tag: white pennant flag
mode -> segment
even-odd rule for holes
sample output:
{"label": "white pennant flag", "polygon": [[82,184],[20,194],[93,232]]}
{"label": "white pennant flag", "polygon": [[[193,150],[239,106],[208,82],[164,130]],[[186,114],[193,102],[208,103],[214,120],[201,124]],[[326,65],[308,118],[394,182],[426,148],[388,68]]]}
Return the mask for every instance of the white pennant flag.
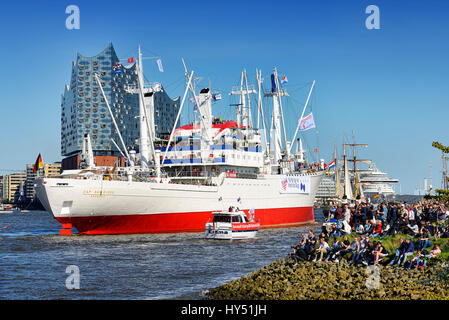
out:
{"label": "white pennant flag", "polygon": [[158,59],[157,62],[158,67],[160,72],[164,72],[161,59]]}
{"label": "white pennant flag", "polygon": [[305,117],[300,120],[300,131],[305,131],[310,129],[315,128],[315,124],[314,122],[313,115],[311,112],[309,115]]}

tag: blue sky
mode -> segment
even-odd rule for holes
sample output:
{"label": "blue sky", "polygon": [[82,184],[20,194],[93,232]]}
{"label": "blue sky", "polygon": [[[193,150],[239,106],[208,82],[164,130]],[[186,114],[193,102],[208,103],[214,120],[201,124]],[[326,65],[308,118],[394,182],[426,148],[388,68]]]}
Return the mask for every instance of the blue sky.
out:
{"label": "blue sky", "polygon": [[[18,1],[3,3],[0,13],[0,30],[2,66],[0,112],[0,169],[23,169],[26,163],[33,163],[38,153],[42,154],[44,162],[60,161],[60,99],[64,86],[70,81],[71,64],[78,52],[87,56],[95,55],[112,42],[120,58],[135,57],[138,43],[142,45],[146,56],[161,55],[165,72],[160,74],[154,61],[146,61],[144,65],[147,80],[162,82],[171,96],[183,95],[183,74],[181,56],[202,80],[198,83],[199,87],[207,86],[210,79],[213,89],[223,92],[224,99],[215,105],[212,114],[229,118],[232,114],[227,93],[233,86],[238,85],[241,71],[246,67],[250,83],[255,83],[255,68],[261,68],[265,81],[264,86],[268,89],[270,72],[276,66],[280,74],[287,75],[289,81],[286,87],[290,95],[284,106],[288,139],[292,135],[312,81],[317,80],[311,101],[318,132],[311,130],[303,134],[308,146],[312,149],[318,146],[319,156],[329,162],[337,139],[340,154],[344,132],[350,138],[354,130],[357,142],[369,144],[369,149],[359,151],[360,157],[373,159],[379,168],[400,180],[402,193],[412,193],[430,174],[429,166],[431,161],[434,187],[441,185],[441,154],[430,145],[435,140],[449,146],[448,120],[449,116],[449,1],[443,1],[233,1],[54,1]],[[373,3],[380,8],[380,30],[368,30],[365,26],[365,8]],[[69,30],[65,27],[66,7],[72,3],[80,8],[80,30]],[[268,100],[264,100],[265,108],[269,109]],[[187,121],[190,117],[183,115],[182,120]]]}

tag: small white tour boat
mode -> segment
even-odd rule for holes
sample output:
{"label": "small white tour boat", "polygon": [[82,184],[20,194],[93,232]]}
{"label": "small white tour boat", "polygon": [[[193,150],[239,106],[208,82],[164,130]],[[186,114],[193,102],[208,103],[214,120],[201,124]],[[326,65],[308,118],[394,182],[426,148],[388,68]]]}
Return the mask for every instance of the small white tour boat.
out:
{"label": "small white tour boat", "polygon": [[220,239],[229,240],[249,239],[255,237],[260,227],[260,223],[258,221],[254,221],[254,218],[248,219],[244,211],[237,211],[233,212],[225,211],[221,211],[217,212],[212,212],[213,216],[212,222],[206,223],[205,232],[205,237],[208,239]]}

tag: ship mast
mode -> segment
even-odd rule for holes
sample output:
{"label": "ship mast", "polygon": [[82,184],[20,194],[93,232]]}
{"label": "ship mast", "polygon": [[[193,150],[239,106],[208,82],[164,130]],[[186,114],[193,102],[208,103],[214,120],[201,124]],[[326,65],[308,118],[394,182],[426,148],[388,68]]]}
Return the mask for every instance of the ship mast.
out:
{"label": "ship mast", "polygon": [[149,101],[145,104],[145,93],[156,92],[161,90],[160,83],[153,87],[145,88],[143,70],[143,59],[152,59],[155,57],[147,58],[143,58],[142,55],[140,45],[138,47],[138,58],[136,63],[137,81],[137,85],[125,87],[126,91],[132,94],[138,94],[139,100],[139,143],[140,165],[142,169],[146,169],[150,168],[150,158],[152,157],[154,161],[154,166],[159,177],[159,168],[160,170],[159,161],[159,151],[155,150],[154,146],[155,136],[154,111],[154,104]]}
{"label": "ship mast", "polygon": [[268,139],[267,140],[265,121],[262,103],[261,91],[262,92],[261,86],[263,82],[262,73],[261,75],[261,70],[256,69],[256,76],[258,87],[258,111],[257,126],[258,130],[260,128],[259,121],[259,115],[261,115],[262,121],[263,129],[265,144],[265,152],[267,157],[269,156],[269,152]]}
{"label": "ship mast", "polygon": [[359,144],[355,143],[355,136],[353,132],[353,143],[351,144],[344,144],[344,147],[348,146],[353,148],[353,159],[347,159],[347,161],[349,161],[353,162],[353,166],[354,186],[354,198],[356,199],[362,197],[364,197],[362,188],[360,182],[359,172],[357,167],[357,163],[360,162],[367,163],[371,163],[371,160],[363,159],[357,159],[356,148],[357,147],[368,147],[368,144]]}
{"label": "ship mast", "polygon": [[342,198],[342,192],[343,194],[341,186],[340,175],[338,167],[338,162],[337,151],[336,142],[335,140],[334,149],[334,165],[335,167],[334,172],[335,172],[334,176],[336,187],[336,195],[338,198]]}
{"label": "ship mast", "polygon": [[139,132],[139,151],[141,158],[141,168],[148,168],[149,164],[149,145],[148,140],[149,134],[151,130],[147,124],[147,117],[145,117],[145,109],[144,98],[142,92],[142,87],[144,82],[143,75],[143,68],[141,50],[139,44],[138,49],[138,58],[136,66],[138,76],[139,98],[139,125],[140,129]]}
{"label": "ship mast", "polygon": [[[285,96],[289,95],[283,90],[280,90],[277,79],[277,71],[274,67],[274,71],[271,76],[271,80],[272,88],[270,93],[265,93],[264,96],[267,97],[272,97],[273,101],[273,107],[271,120],[270,133],[270,158],[271,164],[274,168],[279,167],[280,161],[282,158],[282,147],[281,122],[281,118],[283,119],[282,111],[280,102],[281,96]],[[286,135],[284,134],[284,138],[286,142]],[[284,132],[285,134],[285,126],[284,128]]]}
{"label": "ship mast", "polygon": [[343,156],[344,176],[344,189],[343,198],[345,198],[349,200],[353,200],[353,195],[348,166],[348,160],[346,154],[346,147],[345,136],[344,134],[343,152]]}
{"label": "ship mast", "polygon": [[[236,121],[238,126],[242,125],[244,127],[248,127],[252,126],[252,122],[250,108],[250,93],[256,93],[255,89],[249,88],[247,79],[246,70],[243,70],[241,74],[240,89],[233,89],[228,95],[240,95],[239,104],[234,105],[236,106]],[[245,89],[243,88],[245,83]],[[248,102],[248,107],[246,106]]]}

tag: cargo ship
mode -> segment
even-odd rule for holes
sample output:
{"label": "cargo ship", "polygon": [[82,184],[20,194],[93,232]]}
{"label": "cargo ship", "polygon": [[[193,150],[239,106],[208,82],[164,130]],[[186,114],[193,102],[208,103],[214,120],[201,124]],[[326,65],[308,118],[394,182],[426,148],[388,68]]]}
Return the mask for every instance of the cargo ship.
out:
{"label": "cargo ship", "polygon": [[[212,116],[212,102],[216,98],[209,88],[203,88],[197,94],[192,82],[194,71],[188,71],[184,62],[186,85],[176,121],[170,136],[166,140],[156,139],[148,110],[145,104],[144,94],[153,90],[143,84],[142,59],[139,49],[139,58],[136,62],[136,69],[139,74],[136,86],[129,89],[140,96],[140,143],[138,152],[124,145],[109,104],[103,90],[99,75],[94,75],[106,103],[121,143],[116,145],[126,159],[126,167],[97,167],[94,162],[88,133],[84,137],[82,158],[86,164],[83,169],[63,171],[59,177],[37,179],[36,184],[36,193],[43,206],[63,225],[71,225],[81,234],[112,234],[204,232],[206,222],[211,220],[212,212],[226,210],[233,205],[244,211],[254,211],[261,228],[292,227],[314,222],[313,204],[317,190],[324,173],[322,166],[306,163],[300,139],[297,144],[296,153],[291,153],[292,145],[286,138],[282,112],[282,96],[286,95],[286,90],[280,87],[276,67],[271,76],[271,92],[263,92],[261,72],[257,70],[257,90],[247,84],[246,70],[241,75],[241,85],[230,93],[238,97],[235,119],[226,121]],[[199,121],[181,126],[177,123],[189,93],[199,115]],[[261,96],[272,97],[273,107],[269,132],[267,137]],[[259,94],[257,110],[263,121],[262,129],[253,125],[250,94]],[[294,136],[291,141],[295,141],[308,102],[306,102]],[[313,89],[312,84],[307,101]]]}

